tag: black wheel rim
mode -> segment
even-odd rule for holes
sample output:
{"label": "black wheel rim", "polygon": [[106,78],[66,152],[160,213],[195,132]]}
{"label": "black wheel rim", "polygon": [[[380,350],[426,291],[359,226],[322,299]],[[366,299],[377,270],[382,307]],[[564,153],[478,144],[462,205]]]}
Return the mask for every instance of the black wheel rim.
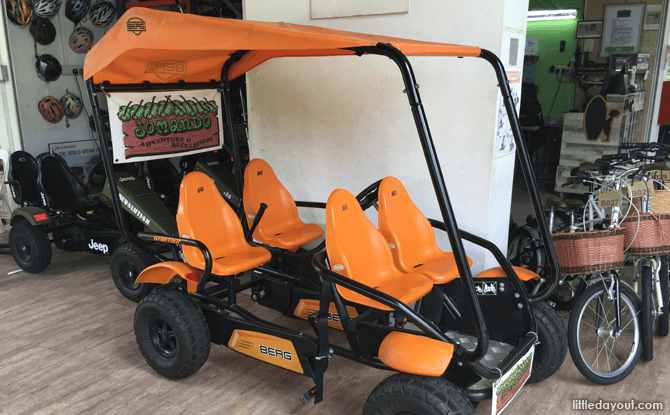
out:
{"label": "black wheel rim", "polygon": [[32,261],[33,257],[31,247],[27,240],[23,235],[19,235],[16,239],[17,255],[23,262],[28,263]]}
{"label": "black wheel rim", "polygon": [[177,342],[175,333],[171,326],[164,320],[160,317],[154,317],[150,324],[150,334],[151,340],[156,350],[165,358],[172,358],[176,356],[177,350]]}
{"label": "black wheel rim", "polygon": [[122,281],[126,288],[132,291],[136,291],[141,288],[141,284],[136,284],[135,281],[139,273],[138,267],[134,266],[136,265],[130,261],[123,261],[119,267],[119,271]]}

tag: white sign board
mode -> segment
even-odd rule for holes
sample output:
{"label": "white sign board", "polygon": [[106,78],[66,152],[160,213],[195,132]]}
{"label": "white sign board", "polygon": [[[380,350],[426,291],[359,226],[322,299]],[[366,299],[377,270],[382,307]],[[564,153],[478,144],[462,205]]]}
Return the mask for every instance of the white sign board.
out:
{"label": "white sign board", "polygon": [[113,149],[114,163],[134,162],[187,155],[219,149],[223,146],[221,95],[217,90],[186,90],[153,92],[111,93],[108,102]]}
{"label": "white sign board", "polygon": [[628,5],[607,5],[604,23],[602,42],[601,56],[604,57],[608,56],[612,53],[634,53],[638,52],[639,41],[642,28],[645,4],[630,4]]}

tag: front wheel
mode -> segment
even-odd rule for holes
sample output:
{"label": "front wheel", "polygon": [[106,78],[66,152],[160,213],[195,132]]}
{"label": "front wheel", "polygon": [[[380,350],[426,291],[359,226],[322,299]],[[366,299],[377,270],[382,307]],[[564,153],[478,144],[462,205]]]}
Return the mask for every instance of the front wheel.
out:
{"label": "front wheel", "polygon": [[20,268],[29,273],[38,273],[43,271],[49,266],[52,256],[52,250],[50,242],[46,232],[42,226],[32,226],[28,221],[22,221],[13,225],[10,230],[8,239],[10,250],[15,261]]}
{"label": "front wheel", "polygon": [[199,370],[207,360],[210,349],[210,334],[204,315],[198,306],[185,293],[172,289],[164,289],[149,294],[140,302],[136,310],[134,320],[134,329],[137,342],[141,352],[147,362],[156,372],[169,379],[179,379],[187,377]]}
{"label": "front wheel", "polygon": [[113,281],[120,293],[131,301],[138,302],[147,295],[151,288],[151,284],[137,284],[135,281],[139,274],[153,262],[147,255],[138,248],[128,243],[125,243],[117,248],[112,256],[111,265],[111,272]]}
{"label": "front wheel", "polygon": [[596,384],[607,385],[616,383],[628,376],[638,362],[642,351],[641,343],[641,324],[639,320],[640,306],[637,294],[625,284],[619,284],[620,310],[621,323],[619,335],[614,334],[616,322],[616,295],[609,296],[609,281],[599,281],[584,291],[577,301],[571,314],[568,326],[568,345],[573,362],[582,375]]}
{"label": "front wheel", "polygon": [[558,371],[564,361],[567,354],[568,347],[567,342],[567,331],[563,321],[554,308],[545,302],[539,302],[532,305],[532,311],[537,323],[538,339],[540,343],[536,349],[535,355],[533,361],[533,366],[528,383],[536,383],[548,378]]}
{"label": "front wheel", "polygon": [[363,409],[363,415],[476,415],[476,410],[464,394],[462,390],[440,377],[421,376],[404,373],[398,373],[383,380],[370,394]]}
{"label": "front wheel", "polygon": [[669,315],[670,308],[668,305],[670,298],[670,277],[668,274],[668,260],[668,255],[661,257],[660,282],[661,295],[663,303],[662,306],[662,313],[659,317],[657,323],[657,332],[659,336],[667,336],[670,332],[670,313]]}

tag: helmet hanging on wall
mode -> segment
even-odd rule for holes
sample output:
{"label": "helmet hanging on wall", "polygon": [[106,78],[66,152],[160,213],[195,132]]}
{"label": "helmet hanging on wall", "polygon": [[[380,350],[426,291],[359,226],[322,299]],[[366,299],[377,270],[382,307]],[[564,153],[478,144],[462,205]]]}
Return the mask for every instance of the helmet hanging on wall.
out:
{"label": "helmet hanging on wall", "polygon": [[37,17],[48,18],[55,16],[59,12],[61,5],[61,0],[33,0],[32,6],[33,4],[34,13]]}
{"label": "helmet hanging on wall", "polygon": [[55,39],[56,35],[56,30],[54,26],[48,19],[37,17],[35,17],[30,25],[29,30],[31,34],[36,42],[42,45],[48,45],[52,43]]}
{"label": "helmet hanging on wall", "polygon": [[70,37],[69,42],[70,47],[74,52],[79,53],[85,53],[89,51],[93,45],[94,39],[92,31],[85,27],[81,26],[76,28]]}
{"label": "helmet hanging on wall", "polygon": [[47,96],[40,101],[39,106],[39,110],[43,117],[48,121],[55,124],[61,121],[65,113],[63,106],[60,101],[55,98],[51,96]]}
{"label": "helmet hanging on wall", "polygon": [[77,24],[86,17],[91,7],[91,0],[67,0],[66,3],[65,14],[68,19],[72,21],[75,25]]}
{"label": "helmet hanging on wall", "polygon": [[78,117],[81,113],[83,108],[83,103],[81,99],[77,96],[69,92],[62,97],[60,101],[63,107],[65,112],[65,116],[70,119],[74,119]]}
{"label": "helmet hanging on wall", "polygon": [[94,25],[103,27],[109,25],[114,20],[116,11],[114,5],[110,2],[105,0],[97,3],[92,6],[89,14],[89,18],[92,24]]}
{"label": "helmet hanging on wall", "polygon": [[47,54],[43,54],[37,59],[36,64],[36,70],[39,77],[43,80],[49,82],[54,81],[58,79],[62,73],[62,68],[58,60],[54,56]]}
{"label": "helmet hanging on wall", "polygon": [[31,0],[6,0],[6,6],[8,17],[13,23],[20,25],[26,25],[30,24],[34,13]]}

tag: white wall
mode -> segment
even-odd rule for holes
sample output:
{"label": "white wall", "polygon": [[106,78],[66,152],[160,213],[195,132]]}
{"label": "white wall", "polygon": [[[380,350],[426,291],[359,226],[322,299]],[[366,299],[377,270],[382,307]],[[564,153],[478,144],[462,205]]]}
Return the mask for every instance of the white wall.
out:
{"label": "white wall", "polygon": [[[65,118],[59,124],[50,124],[39,114],[38,105],[41,99],[49,95],[59,99],[69,91],[83,98],[87,110],[91,113],[91,107],[86,94],[85,85],[80,75],[79,82],[81,95],[78,90],[75,77],[70,74],[61,76],[57,81],[47,83],[38,78],[35,68],[35,52],[34,41],[29,32],[29,26],[20,26],[5,20],[12,58],[14,65],[19,115],[22,133],[23,149],[34,155],[47,151],[49,143],[88,140],[92,138],[88,125],[88,120],[84,113],[78,118],[69,122],[71,127],[67,128]],[[37,55],[47,53],[56,57],[63,66],[75,66],[83,69],[85,54],[74,53],[69,46],[69,39],[74,29],[73,23],[65,17],[65,0],[58,14],[50,19],[56,28],[57,34],[55,41],[47,46],[37,44]],[[87,21],[80,23],[92,30],[96,42],[102,37],[104,32]]]}
{"label": "white wall", "polygon": [[[16,102],[14,92],[14,85],[11,79],[11,67],[9,45],[7,39],[4,35],[0,43],[0,64],[7,67],[9,78],[0,84],[0,130],[6,133],[0,136],[0,148],[8,150],[10,152],[21,148],[21,144],[18,121]],[[0,16],[2,19],[0,22],[0,33],[5,33],[6,25],[11,24],[7,18],[6,8],[3,6]]]}
{"label": "white wall", "polygon": [[[325,201],[333,189],[344,188],[355,194],[371,183],[387,175],[398,177],[405,185],[416,204],[428,217],[441,218],[410,110],[399,70],[389,59],[372,56],[356,57],[303,58],[278,59],[260,66],[248,73],[249,128],[251,156],[266,158],[296,200]],[[492,67],[484,59],[464,58],[411,57],[412,63],[453,206],[460,228],[492,240],[504,251],[506,244],[514,160],[511,155],[494,159],[494,141],[498,108],[496,81]],[[244,17],[250,20],[280,21],[413,39],[479,46],[501,54],[504,27],[525,31],[526,0],[448,2],[437,0],[411,1],[410,13],[310,20],[310,0],[244,0]],[[484,269],[484,254],[466,243],[468,254],[475,262],[474,271]],[[439,237],[440,246],[448,250],[446,234]],[[491,258],[486,258],[486,268],[495,265]]]}

